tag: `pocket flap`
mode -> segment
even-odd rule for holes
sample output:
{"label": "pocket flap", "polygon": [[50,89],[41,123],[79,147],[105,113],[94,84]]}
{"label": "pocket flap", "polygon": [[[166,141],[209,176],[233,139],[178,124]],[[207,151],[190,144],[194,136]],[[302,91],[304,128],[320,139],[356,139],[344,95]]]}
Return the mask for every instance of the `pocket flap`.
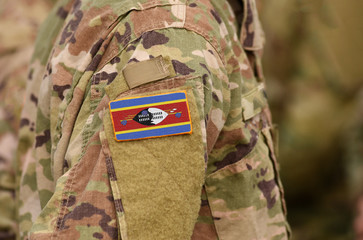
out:
{"label": "pocket flap", "polygon": [[267,106],[267,100],[264,88],[264,84],[260,83],[259,85],[243,96],[242,97],[242,113],[244,121],[247,121],[261,112],[263,108]]}

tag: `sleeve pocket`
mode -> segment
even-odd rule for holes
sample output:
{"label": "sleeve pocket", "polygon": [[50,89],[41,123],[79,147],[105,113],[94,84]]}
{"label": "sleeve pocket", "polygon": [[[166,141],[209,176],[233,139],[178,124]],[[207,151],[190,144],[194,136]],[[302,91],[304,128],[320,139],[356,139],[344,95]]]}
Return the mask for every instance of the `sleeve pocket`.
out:
{"label": "sleeve pocket", "polygon": [[151,95],[181,90],[186,92],[190,111],[193,133],[191,134],[130,141],[118,142],[114,139],[114,135],[110,113],[106,112],[103,120],[104,124],[105,140],[108,144],[103,144],[104,151],[108,156],[109,162],[108,166],[110,178],[115,204],[119,206],[118,221],[123,239],[190,239],[199,212],[201,188],[204,182],[205,161],[204,156],[205,149],[202,134],[203,128],[200,118],[200,108],[198,104],[199,98],[204,98],[194,91],[197,87],[199,78],[190,79],[179,78],[164,80],[120,93],[117,98]]}
{"label": "sleeve pocket", "polygon": [[[288,239],[288,226],[286,222],[282,187],[280,182],[272,135],[271,133],[272,127],[266,99],[264,95],[263,85],[261,84],[243,96],[242,100],[244,125],[246,132],[251,133],[249,144],[243,144],[237,145],[233,148],[230,148],[230,152],[226,151],[224,157],[230,164],[226,165],[207,176],[206,181],[206,189],[211,209],[219,239],[239,239],[239,236],[245,236],[246,239],[271,239],[275,237],[283,237],[278,239]],[[231,156],[235,156],[236,160],[230,160]],[[229,235],[233,232],[233,236]]]}

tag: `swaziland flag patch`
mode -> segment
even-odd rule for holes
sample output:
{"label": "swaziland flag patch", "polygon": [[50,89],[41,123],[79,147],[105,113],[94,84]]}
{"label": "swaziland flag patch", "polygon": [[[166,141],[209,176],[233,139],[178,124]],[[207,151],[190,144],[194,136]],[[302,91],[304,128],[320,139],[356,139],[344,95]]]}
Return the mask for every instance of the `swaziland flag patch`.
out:
{"label": "swaziland flag patch", "polygon": [[185,91],[178,91],[174,92],[148,96],[125,98],[109,102],[109,105],[116,141],[126,141],[150,138],[162,137],[171,135],[190,134],[192,133],[192,127],[189,108],[187,99],[187,95]]}

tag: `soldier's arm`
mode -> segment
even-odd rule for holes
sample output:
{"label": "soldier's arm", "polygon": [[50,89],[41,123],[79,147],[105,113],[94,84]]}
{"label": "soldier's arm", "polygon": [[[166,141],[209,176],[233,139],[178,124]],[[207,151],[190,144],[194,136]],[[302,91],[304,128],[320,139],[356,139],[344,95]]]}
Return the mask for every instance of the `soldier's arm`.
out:
{"label": "soldier's arm", "polygon": [[[161,234],[159,228],[163,229],[165,238],[187,239],[194,227],[200,207],[200,196],[204,182],[208,151],[207,147],[208,141],[214,141],[222,127],[228,112],[230,98],[225,67],[215,49],[202,36],[184,29],[170,28],[145,32],[141,37],[130,44],[117,56],[96,73],[116,77],[105,89],[111,108],[105,112],[104,127],[110,155],[114,166],[116,178],[113,191],[115,199],[121,199],[126,214],[128,236],[138,236],[149,235],[151,239]],[[156,120],[155,124],[150,122],[150,118]]]}
{"label": "soldier's arm", "polygon": [[[194,231],[194,240],[206,235],[215,239],[259,233],[260,238],[271,238],[277,235],[286,238],[286,228],[272,143],[271,128],[263,84],[254,73],[254,68],[237,38],[232,16],[221,18],[210,3],[176,3],[159,6],[150,6],[156,2],[147,2],[142,10],[127,11],[112,24],[110,14],[104,14],[112,8],[105,6],[100,17],[98,11],[99,7],[88,9],[86,5],[80,10],[76,8],[55,45],[43,82],[51,84],[48,91],[41,92],[47,101],[39,105],[38,121],[48,117],[49,129],[39,129],[37,151],[40,155],[51,156],[49,162],[38,158],[37,179],[39,192],[52,188],[51,182],[57,184],[52,195],[42,195],[40,214],[31,228],[33,238],[46,239],[52,236],[70,237],[75,236],[88,236],[116,238],[118,233],[130,239],[188,239]],[[226,3],[218,11],[230,11]],[[47,139],[47,131],[51,132],[52,139]],[[52,112],[47,111],[48,101]]]}

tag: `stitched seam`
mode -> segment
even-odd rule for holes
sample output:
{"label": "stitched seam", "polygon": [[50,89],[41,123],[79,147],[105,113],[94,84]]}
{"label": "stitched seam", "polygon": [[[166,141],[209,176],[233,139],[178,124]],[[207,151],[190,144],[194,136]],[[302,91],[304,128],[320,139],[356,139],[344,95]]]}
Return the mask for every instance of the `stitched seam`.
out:
{"label": "stitched seam", "polygon": [[[116,195],[117,198],[113,201],[115,205],[117,220],[120,227],[118,229],[122,239],[127,240],[127,226],[126,222],[122,223],[125,225],[123,229],[124,232],[121,232],[121,220],[120,213],[124,212],[123,206],[122,205],[122,199],[120,190],[117,183],[117,177],[112,158],[110,155],[110,150],[106,136],[104,134],[104,138],[101,139],[102,150],[101,150],[105,156],[107,170],[109,177],[110,186],[113,198]],[[114,175],[112,181],[110,178],[110,173],[113,172],[112,175]],[[113,182],[117,184],[113,184],[110,182]],[[121,202],[116,201],[120,199]],[[103,133],[105,134],[104,130],[103,128]],[[108,151],[105,150],[108,149]]]}
{"label": "stitched seam", "polygon": [[[51,237],[51,240],[55,238],[59,237],[60,231],[60,225],[61,227],[64,223],[65,219],[64,219],[66,208],[69,202],[69,197],[68,197],[66,192],[71,190],[74,183],[74,177],[78,171],[79,169],[79,163],[78,163],[74,166],[75,170],[70,173],[69,177],[71,180],[72,181],[67,180],[67,182],[64,188],[61,200],[61,203],[66,199],[65,203],[61,208],[59,211],[56,222],[54,232]],[[61,220],[61,221],[58,220],[62,219]]]}

